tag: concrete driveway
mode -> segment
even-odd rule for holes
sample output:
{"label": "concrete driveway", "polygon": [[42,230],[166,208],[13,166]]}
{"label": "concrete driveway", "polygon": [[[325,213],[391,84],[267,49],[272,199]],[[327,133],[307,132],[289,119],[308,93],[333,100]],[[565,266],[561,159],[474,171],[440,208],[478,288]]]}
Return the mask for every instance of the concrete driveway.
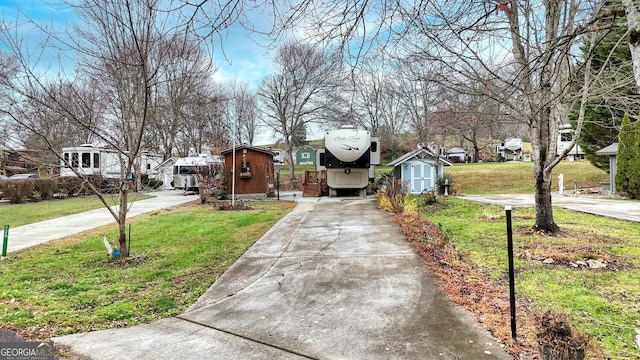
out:
{"label": "concrete driveway", "polygon": [[[555,192],[552,196],[552,205],[582,212],[636,222],[640,222],[640,201],[634,201],[601,197],[566,195],[561,195]],[[510,205],[514,207],[535,207],[534,194],[493,194],[491,195],[469,195],[461,196],[461,198],[476,201],[501,205]]]}
{"label": "concrete driveway", "polygon": [[297,359],[301,358],[322,359],[507,359],[511,358],[469,313],[455,306],[438,287],[423,260],[416,254],[389,215],[377,209],[374,199],[313,198],[304,200],[260,239],[184,314],[145,325],[64,336],[53,339],[57,345],[65,345],[75,353],[95,359]]}

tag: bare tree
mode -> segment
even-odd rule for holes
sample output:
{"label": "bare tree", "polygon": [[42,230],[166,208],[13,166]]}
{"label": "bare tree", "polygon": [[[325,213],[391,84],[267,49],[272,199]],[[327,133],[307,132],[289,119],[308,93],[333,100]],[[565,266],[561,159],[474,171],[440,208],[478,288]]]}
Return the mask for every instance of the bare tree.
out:
{"label": "bare tree", "polygon": [[[550,232],[558,231],[558,227],[554,221],[551,200],[551,171],[561,158],[556,157],[556,140],[560,123],[567,121],[566,114],[571,103],[584,100],[588,93],[589,77],[574,78],[578,44],[591,32],[596,30],[596,10],[592,1],[570,0],[540,0],[523,2],[504,0],[465,0],[442,2],[436,0],[405,3],[391,1],[352,3],[329,1],[311,9],[309,2],[298,3],[286,18],[289,24],[302,25],[311,36],[336,43],[343,49],[353,49],[355,45],[351,41],[357,34],[361,45],[358,53],[383,50],[428,61],[441,63],[448,73],[447,83],[452,87],[458,87],[497,84],[501,92],[487,95],[498,100],[514,118],[520,118],[528,127],[533,149],[536,210],[535,229]],[[584,82],[579,94],[571,93],[571,82]],[[378,25],[370,28],[373,18]],[[575,133],[579,136],[580,128],[579,123]],[[399,23],[407,25],[398,28]],[[587,60],[583,66],[590,66]]]}
{"label": "bare tree", "polygon": [[[112,207],[100,190],[91,184],[86,183],[98,196],[115,219],[119,230],[119,247],[123,256],[128,256],[125,227],[130,192],[134,189],[140,169],[139,159],[150,122],[160,111],[154,111],[154,93],[163,81],[173,81],[167,72],[163,73],[166,59],[181,60],[180,53],[193,47],[187,36],[202,13],[199,5],[196,9],[188,2],[152,0],[84,0],[68,3],[76,12],[80,20],[70,37],[60,37],[50,29],[40,27],[35,21],[30,23],[43,35],[43,43],[53,42],[73,52],[78,62],[75,71],[83,76],[67,81],[64,71],[42,70],[34,60],[43,59],[32,52],[20,38],[20,27],[6,24],[0,33],[0,40],[14,58],[20,72],[2,84],[8,88],[12,98],[3,110],[16,124],[29,131],[47,145],[51,152],[60,155],[58,145],[40,127],[32,126],[18,115],[26,103],[33,102],[58,115],[50,117],[51,121],[63,120],[80,126],[102,145],[116,149],[121,159],[121,171],[118,190],[120,197],[119,208]],[[78,82],[72,80],[83,80],[85,84],[99,91],[99,98],[111,99],[101,111],[100,122],[86,122],[90,119],[68,98],[69,94],[78,95],[84,103],[91,99],[81,89]],[[224,21],[209,29],[214,33],[229,25],[235,10],[226,6],[235,2],[225,3],[206,2],[209,18],[215,13],[217,4],[221,6],[218,10]],[[57,87],[50,84],[57,81],[67,84],[66,91],[53,91]],[[186,21],[178,16],[191,10],[191,14]]]}
{"label": "bare tree", "polygon": [[328,105],[327,100],[329,94],[336,89],[339,72],[338,63],[332,58],[308,44],[292,42],[288,42],[280,47],[274,59],[275,72],[264,79],[259,90],[259,96],[262,101],[266,118],[266,125],[282,136],[288,156],[288,160],[291,180],[295,177],[294,170],[293,153],[294,137],[306,128],[308,124],[318,122],[320,116]]}
{"label": "bare tree", "polygon": [[226,89],[228,101],[228,105],[227,109],[229,120],[232,125],[234,135],[236,143],[243,144],[241,143],[253,144],[257,129],[258,123],[258,117],[257,94],[251,90],[249,84],[242,81],[234,80],[228,84]]}
{"label": "bare tree", "polygon": [[192,144],[178,144],[178,139],[193,139],[192,135],[179,137],[180,132],[188,134],[195,117],[213,121],[213,119],[202,118],[210,115],[206,109],[211,109],[211,102],[219,100],[217,96],[211,95],[214,91],[210,80],[216,69],[211,58],[207,55],[196,39],[190,38],[183,34],[174,34],[171,38],[158,40],[165,43],[163,52],[159,61],[159,73],[152,92],[152,105],[153,113],[150,119],[148,130],[145,135],[145,148],[162,153],[165,159],[171,157],[174,151],[183,153],[182,149],[191,147],[194,140],[188,141]]}

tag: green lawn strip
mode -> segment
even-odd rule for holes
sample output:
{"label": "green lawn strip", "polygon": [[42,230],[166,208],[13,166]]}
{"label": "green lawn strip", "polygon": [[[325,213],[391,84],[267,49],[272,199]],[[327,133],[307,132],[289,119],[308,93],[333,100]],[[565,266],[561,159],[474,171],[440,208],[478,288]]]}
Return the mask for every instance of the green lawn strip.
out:
{"label": "green lawn strip", "polygon": [[107,256],[102,240],[104,234],[112,241],[118,235],[114,227],[102,233],[92,233],[49,243],[11,255],[0,263],[0,323],[6,327],[22,328],[35,337],[48,337],[86,331],[132,325],[178,314],[194,303],[221,274],[252,244],[296,204],[288,202],[265,201],[252,203],[253,210],[237,211],[217,211],[207,205],[185,207],[135,217],[132,225],[131,256],[127,262],[115,261]]}
{"label": "green lawn strip", "polygon": [[[446,175],[453,177],[455,190],[463,194],[534,193],[533,172],[533,162],[505,162],[503,163],[483,163],[455,164],[444,169]],[[609,182],[609,177],[607,173],[597,168],[587,161],[577,161],[573,162],[563,161],[556,166],[552,173],[552,191],[558,191],[558,175],[562,173],[564,177],[564,188],[571,191],[575,180],[579,188],[598,187],[604,182]]]}
{"label": "green lawn strip", "polygon": [[[20,204],[4,204],[0,205],[0,226],[9,225],[15,227],[55,218],[63,216],[75,214],[100,208],[104,206],[100,200],[94,195],[89,197],[83,197],[47,200],[48,201],[31,202]],[[137,201],[152,198],[152,195],[136,195],[131,197],[129,201]],[[110,205],[118,205],[118,197],[107,195],[107,199]]]}
{"label": "green lawn strip", "polygon": [[[528,298],[540,309],[561,310],[569,314],[576,328],[586,333],[610,358],[627,359],[640,357],[640,351],[634,344],[635,329],[640,328],[640,235],[637,223],[628,222],[580,213],[560,208],[554,208],[555,219],[563,232],[561,236],[551,237],[531,232],[533,208],[517,208],[512,211],[517,295]],[[447,238],[466,259],[492,276],[507,289],[507,253],[505,212],[503,207],[449,197],[444,204],[427,210],[426,217],[439,226]],[[610,268],[606,270],[589,270],[573,268],[567,263],[585,258],[598,258],[606,260]],[[532,261],[535,256],[552,257],[557,263],[550,265]]]}

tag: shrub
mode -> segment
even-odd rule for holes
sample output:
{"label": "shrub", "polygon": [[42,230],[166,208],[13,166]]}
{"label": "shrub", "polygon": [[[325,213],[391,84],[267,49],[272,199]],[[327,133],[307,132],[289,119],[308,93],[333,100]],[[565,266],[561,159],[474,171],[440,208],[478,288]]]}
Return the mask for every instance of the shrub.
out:
{"label": "shrub", "polygon": [[538,317],[538,326],[540,330],[537,335],[537,339],[541,356],[543,360],[577,360],[584,359],[585,353],[584,353],[587,343],[587,339],[584,335],[577,333],[571,329],[570,323],[567,315],[562,313],[554,313],[547,311]]}
{"label": "shrub", "polygon": [[59,190],[64,193],[68,196],[73,196],[77,195],[80,191],[82,187],[82,179],[74,176],[67,176],[65,177],[60,177],[56,179],[58,184]]}
{"label": "shrub", "polygon": [[407,197],[406,192],[406,184],[400,179],[395,179],[394,177],[386,175],[380,180],[382,189],[379,193],[379,206],[387,209],[396,213],[401,213],[405,211],[405,201]]}
{"label": "shrub", "polygon": [[24,198],[32,197],[34,190],[35,186],[34,185],[35,181],[32,179],[22,179],[18,180],[6,180],[2,182],[2,190],[3,196],[9,199],[11,203],[17,204],[22,203]]}
{"label": "shrub", "polygon": [[34,180],[34,185],[35,189],[34,190],[38,193],[41,200],[45,200],[50,199],[53,195],[58,189],[58,184],[54,179],[50,178],[39,178]]}

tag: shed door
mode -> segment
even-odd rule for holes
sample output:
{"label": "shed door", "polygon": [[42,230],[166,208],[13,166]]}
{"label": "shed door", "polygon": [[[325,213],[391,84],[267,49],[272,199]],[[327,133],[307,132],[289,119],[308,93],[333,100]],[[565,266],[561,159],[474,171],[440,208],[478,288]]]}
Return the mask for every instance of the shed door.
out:
{"label": "shed door", "polygon": [[416,163],[412,165],[412,170],[411,193],[420,193],[425,190],[430,190],[433,186],[433,171],[432,166],[426,164]]}

